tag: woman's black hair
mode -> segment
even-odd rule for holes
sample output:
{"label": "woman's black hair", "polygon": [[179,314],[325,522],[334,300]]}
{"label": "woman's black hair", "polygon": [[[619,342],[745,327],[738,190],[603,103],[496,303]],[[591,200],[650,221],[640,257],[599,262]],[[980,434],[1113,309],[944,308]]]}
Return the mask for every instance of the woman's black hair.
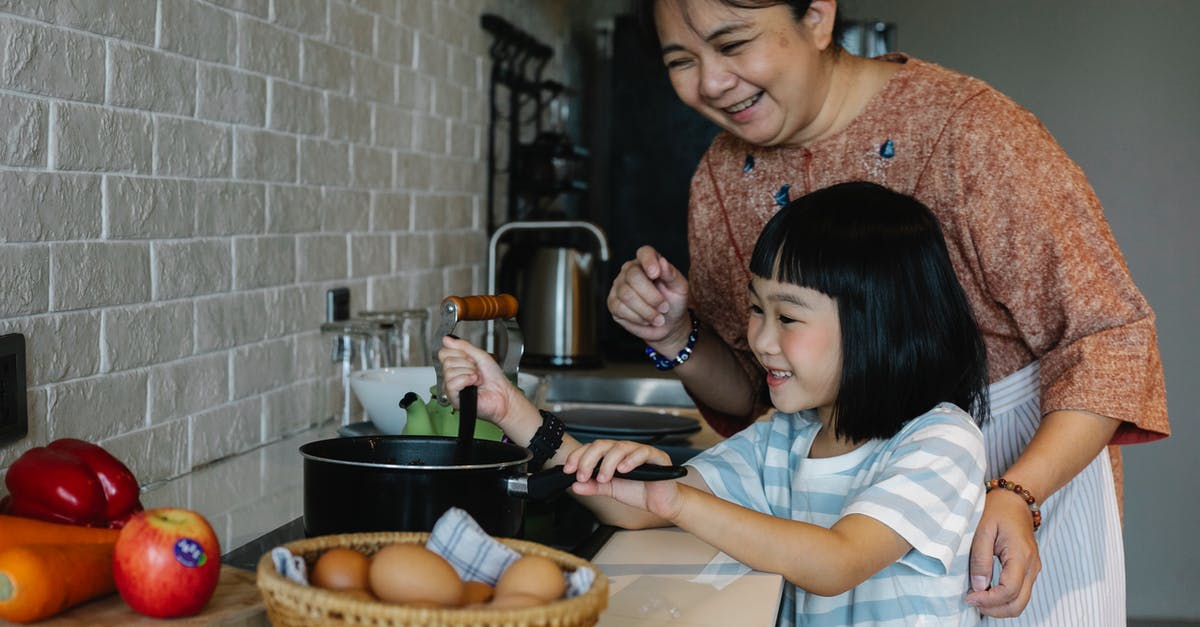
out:
{"label": "woman's black hair", "polygon": [[[635,10],[638,23],[643,34],[643,41],[655,58],[661,55],[661,43],[658,39],[655,14],[655,7],[658,1],[673,1],[681,4],[687,0],[637,0]],[[748,9],[760,9],[785,4],[790,9],[793,19],[798,23],[802,20],[807,12],[812,0],[719,0],[724,4],[733,8]],[[839,11],[834,21],[832,52],[836,54],[841,50],[840,42],[845,28],[845,24]]]}
{"label": "woman's black hair", "polygon": [[933,408],[938,402],[950,402],[974,414],[980,424],[988,414],[986,350],[966,296],[954,272],[939,223],[928,207],[913,198],[870,182],[849,182],[821,189],[790,202],[771,219],[761,232],[750,260],[750,270],[754,275],[819,291],[835,300],[841,327],[842,371],[832,414],[834,434],[854,442],[894,436],[903,423]]}

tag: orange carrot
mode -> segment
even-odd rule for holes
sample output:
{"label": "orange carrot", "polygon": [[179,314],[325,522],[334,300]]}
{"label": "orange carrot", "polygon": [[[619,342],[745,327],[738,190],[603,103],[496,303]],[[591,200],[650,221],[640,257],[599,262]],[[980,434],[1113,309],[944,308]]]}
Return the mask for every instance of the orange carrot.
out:
{"label": "orange carrot", "polygon": [[120,530],[54,523],[16,516],[0,515],[0,551],[17,546],[32,544],[63,544],[88,543],[115,544]]}
{"label": "orange carrot", "polygon": [[47,618],[87,601],[116,591],[113,573],[113,544],[30,544],[0,551],[0,617],[10,621],[25,623]]}

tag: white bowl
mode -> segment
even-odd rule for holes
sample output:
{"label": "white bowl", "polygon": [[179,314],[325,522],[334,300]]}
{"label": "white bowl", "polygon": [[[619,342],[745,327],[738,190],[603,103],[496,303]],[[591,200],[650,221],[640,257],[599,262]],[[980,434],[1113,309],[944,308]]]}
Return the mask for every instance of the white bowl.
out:
{"label": "white bowl", "polygon": [[[433,366],[423,367],[408,367],[382,368],[363,370],[352,373],[349,378],[351,388],[373,423],[382,433],[391,435],[400,434],[407,422],[407,412],[399,406],[400,400],[409,392],[415,392],[423,401],[430,402],[431,389],[436,383],[436,376]],[[518,376],[519,385],[528,398],[534,399],[541,378],[521,371]]]}

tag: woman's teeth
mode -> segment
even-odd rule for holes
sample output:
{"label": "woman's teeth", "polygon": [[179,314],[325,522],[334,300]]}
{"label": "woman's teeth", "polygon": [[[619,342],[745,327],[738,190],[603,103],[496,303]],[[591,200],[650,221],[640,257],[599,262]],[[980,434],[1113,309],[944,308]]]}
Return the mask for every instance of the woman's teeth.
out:
{"label": "woman's teeth", "polygon": [[753,105],[760,99],[762,94],[761,92],[745,100],[725,109],[729,114],[735,114]]}

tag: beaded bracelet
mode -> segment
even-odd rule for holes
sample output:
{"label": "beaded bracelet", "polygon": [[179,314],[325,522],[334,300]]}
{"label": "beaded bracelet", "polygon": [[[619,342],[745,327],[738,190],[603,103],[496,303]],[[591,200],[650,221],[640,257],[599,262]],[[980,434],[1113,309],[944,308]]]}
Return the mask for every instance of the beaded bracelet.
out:
{"label": "beaded bracelet", "polygon": [[1040,527],[1042,520],[1042,516],[1039,505],[1036,500],[1029,491],[1018,484],[1002,477],[990,480],[985,483],[986,490],[989,492],[995,488],[1005,489],[1013,492],[1024,499],[1030,510],[1033,521],[1033,528],[1035,531]]}
{"label": "beaded bracelet", "polygon": [[529,464],[530,469],[535,471],[540,469],[555,453],[561,445],[563,436],[565,432],[565,426],[559,418],[547,410],[538,410],[544,421],[532,438],[527,448],[532,453],[533,457]]}
{"label": "beaded bracelet", "polygon": [[699,321],[695,315],[693,310],[689,308],[688,312],[691,322],[691,331],[687,339],[686,345],[677,355],[674,359],[668,359],[662,356],[649,346],[646,346],[645,351],[647,356],[658,370],[663,371],[670,370],[684,363],[691,357],[694,346],[698,338],[699,326]]}

